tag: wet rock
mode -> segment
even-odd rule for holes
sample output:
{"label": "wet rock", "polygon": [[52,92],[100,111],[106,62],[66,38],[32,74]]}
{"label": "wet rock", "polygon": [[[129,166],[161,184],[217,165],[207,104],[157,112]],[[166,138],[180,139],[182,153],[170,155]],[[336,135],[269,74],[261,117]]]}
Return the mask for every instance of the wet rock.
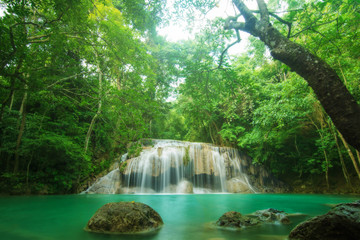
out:
{"label": "wet rock", "polygon": [[120,193],[121,191],[121,184],[120,171],[119,169],[115,169],[106,175],[101,178],[84,192],[84,193],[91,194],[113,194]]}
{"label": "wet rock", "polygon": [[233,193],[252,193],[253,191],[249,188],[249,184],[248,184],[244,181],[238,178],[233,178],[229,180],[226,183],[227,188],[228,192]]}
{"label": "wet rock", "polygon": [[348,240],[358,239],[360,235],[360,201],[352,203],[340,204],[335,207],[325,214],[315,217],[304,222],[295,227],[291,232],[289,236],[290,240]]}
{"label": "wet rock", "polygon": [[256,219],[244,216],[241,213],[233,211],[231,211],[222,215],[216,223],[216,225],[221,226],[219,227],[238,228],[238,229],[249,226],[253,226],[259,224],[259,221]]}
{"label": "wet rock", "polygon": [[123,187],[122,189],[121,187],[121,192],[119,193],[130,194],[143,193],[150,194],[154,194],[157,192],[151,188],[145,188],[133,187],[127,188],[129,187]]}
{"label": "wet rock", "polygon": [[163,223],[162,219],[158,213],[146,204],[135,202],[118,202],[114,203],[109,203],[99,208],[89,221],[85,229],[87,231],[100,233],[119,234],[124,233],[128,234],[135,233],[144,233],[151,232],[157,230],[162,227]]}
{"label": "wet rock", "polygon": [[283,224],[289,224],[290,222],[290,221],[287,215],[284,211],[277,210],[272,208],[268,208],[270,209],[260,210],[256,211],[253,215],[257,216],[260,221],[265,222],[269,222],[273,223],[275,222],[279,222]]}
{"label": "wet rock", "polygon": [[185,180],[183,181],[182,181],[177,185],[176,190],[177,193],[193,193],[193,184],[190,182]]}

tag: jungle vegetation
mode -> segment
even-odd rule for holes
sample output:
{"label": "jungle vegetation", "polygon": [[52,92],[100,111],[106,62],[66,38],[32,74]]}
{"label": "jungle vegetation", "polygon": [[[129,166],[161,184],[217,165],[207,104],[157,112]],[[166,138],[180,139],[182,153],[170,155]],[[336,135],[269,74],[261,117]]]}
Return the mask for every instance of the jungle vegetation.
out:
{"label": "jungle vegetation", "polygon": [[[251,156],[255,164],[262,164],[278,177],[292,184],[298,180],[301,184],[318,179],[329,192],[335,183],[344,183],[349,191],[359,191],[360,175],[360,48],[359,35],[360,9],[358,0],[256,0],[258,9],[248,9],[249,1],[232,0],[227,3],[234,8],[234,16],[217,18],[207,22],[204,28],[188,40],[173,42],[158,34],[158,30],[173,19],[182,18],[190,22],[195,13],[204,15],[219,4],[214,0],[175,0],[171,11],[164,0],[1,0],[0,34],[0,192],[23,193],[75,193],[80,191],[83,183],[105,170],[135,142],[143,138],[158,138],[208,142],[218,145],[235,147]],[[242,41],[243,31],[251,34],[246,49],[237,55],[230,55],[226,50]]]}

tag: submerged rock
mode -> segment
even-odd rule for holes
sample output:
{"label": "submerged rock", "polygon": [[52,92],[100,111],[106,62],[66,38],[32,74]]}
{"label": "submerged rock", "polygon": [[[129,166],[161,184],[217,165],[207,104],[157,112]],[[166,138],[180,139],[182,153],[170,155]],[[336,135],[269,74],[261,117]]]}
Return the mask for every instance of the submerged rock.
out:
{"label": "submerged rock", "polygon": [[235,211],[231,211],[222,215],[216,223],[216,225],[221,227],[236,228],[240,229],[241,228],[249,226],[253,226],[259,224],[259,221],[256,219],[244,216],[240,213]]}
{"label": "submerged rock", "polygon": [[101,233],[118,234],[127,233],[125,234],[138,233],[144,233],[151,232],[157,230],[162,227],[163,223],[161,216],[153,209],[147,205],[142,203],[134,202],[117,202],[115,203],[109,203],[99,208],[89,221],[84,229],[87,231]]}
{"label": "submerged rock", "polygon": [[272,208],[268,208],[270,209],[260,210],[256,211],[253,215],[257,216],[260,221],[265,222],[269,222],[273,223],[275,222],[279,222],[283,224],[289,224],[290,222],[290,221],[287,215],[284,211],[277,210]]}
{"label": "submerged rock", "polygon": [[224,214],[220,217],[216,223],[218,227],[241,229],[241,228],[246,227],[253,226],[265,223],[276,223],[289,224],[290,222],[289,217],[288,219],[288,214],[283,211],[281,211],[274,209],[271,208],[263,210],[259,210],[252,214],[244,216],[240,212],[231,211]]}
{"label": "submerged rock", "polygon": [[315,217],[304,222],[295,227],[291,232],[289,236],[290,240],[348,240],[358,239],[360,235],[360,201],[352,203],[340,204],[335,207],[325,214]]}

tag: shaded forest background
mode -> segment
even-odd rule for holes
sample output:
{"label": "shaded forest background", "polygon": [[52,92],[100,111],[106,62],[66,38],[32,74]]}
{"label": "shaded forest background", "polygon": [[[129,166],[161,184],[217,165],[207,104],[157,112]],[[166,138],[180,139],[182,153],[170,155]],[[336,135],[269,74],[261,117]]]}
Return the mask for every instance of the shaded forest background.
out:
{"label": "shaded forest background", "polygon": [[[265,45],[258,39],[250,37],[246,52],[230,57],[224,50],[237,38],[233,30],[224,30],[225,20],[220,18],[210,21],[193,39],[174,43],[157,34],[157,28],[167,24],[170,18],[185,17],[194,12],[205,13],[216,6],[216,1],[175,1],[176,14],[168,11],[164,0],[57,0],[45,1],[39,0],[17,1],[0,1],[5,12],[0,22],[0,192],[53,194],[78,192],[83,184],[105,170],[125,152],[136,151],[136,144],[129,144],[144,138],[157,138],[207,142],[223,146],[232,146],[252,157],[255,164],[263,164],[277,177],[290,185],[295,192],[334,192],[351,193],[360,191],[360,153],[347,143],[325,112],[308,84],[287,66],[271,58]],[[272,19],[271,23],[286,36],[287,27],[282,20],[293,24],[290,40],[298,43],[327,62],[338,74],[355,99],[360,104],[360,52],[359,31],[360,13],[359,2],[355,0],[330,0],[322,1],[268,0],[268,9],[282,17]]]}

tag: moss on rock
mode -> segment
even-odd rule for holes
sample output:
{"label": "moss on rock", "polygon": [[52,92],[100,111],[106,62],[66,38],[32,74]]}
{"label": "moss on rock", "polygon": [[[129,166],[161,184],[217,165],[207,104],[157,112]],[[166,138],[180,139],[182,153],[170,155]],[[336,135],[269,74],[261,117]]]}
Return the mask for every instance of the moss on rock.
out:
{"label": "moss on rock", "polygon": [[162,227],[163,223],[161,216],[153,209],[147,205],[142,203],[134,202],[117,202],[106,204],[97,210],[87,224],[84,230],[91,232],[111,234],[125,234],[146,233],[158,230]]}

